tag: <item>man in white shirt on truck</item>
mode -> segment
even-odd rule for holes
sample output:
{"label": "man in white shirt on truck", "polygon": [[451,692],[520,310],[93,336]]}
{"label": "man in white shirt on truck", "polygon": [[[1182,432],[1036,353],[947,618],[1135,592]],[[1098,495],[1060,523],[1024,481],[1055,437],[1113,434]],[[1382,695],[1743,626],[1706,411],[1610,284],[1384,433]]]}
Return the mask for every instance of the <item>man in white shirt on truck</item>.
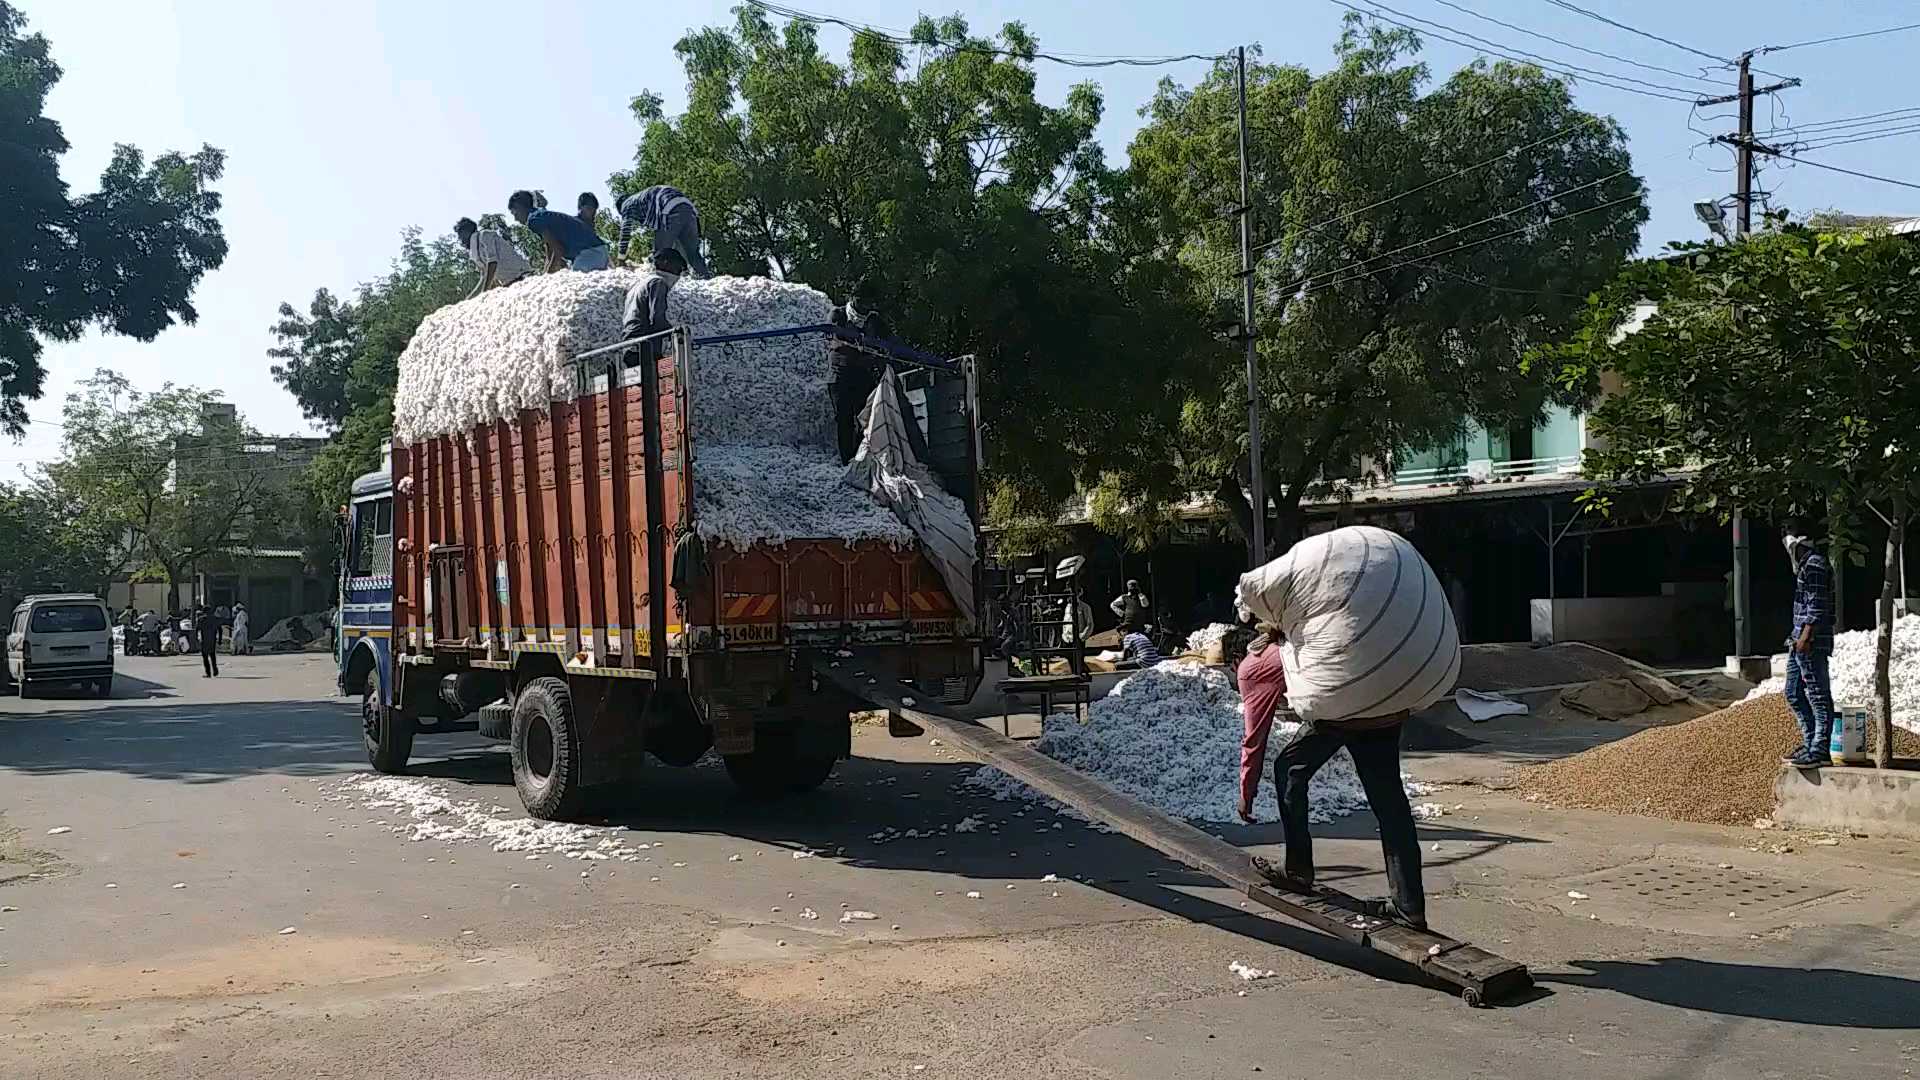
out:
{"label": "man in white shirt on truck", "polygon": [[462,217],[453,228],[457,239],[467,251],[471,260],[481,272],[481,277],[467,298],[492,288],[510,285],[531,272],[530,263],[505,236],[496,229],[481,229],[472,219]]}

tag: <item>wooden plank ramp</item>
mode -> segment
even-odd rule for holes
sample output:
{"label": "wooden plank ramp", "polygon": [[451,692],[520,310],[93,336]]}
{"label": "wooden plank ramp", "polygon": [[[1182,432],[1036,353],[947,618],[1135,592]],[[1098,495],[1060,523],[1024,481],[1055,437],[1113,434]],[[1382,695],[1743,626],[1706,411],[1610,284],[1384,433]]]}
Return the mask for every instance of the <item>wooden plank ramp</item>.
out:
{"label": "wooden plank ramp", "polygon": [[1322,885],[1312,895],[1276,890],[1255,872],[1245,852],[1213,835],[1115,791],[1075,769],[978,724],[907,704],[898,687],[869,682],[858,654],[850,659],[810,653],[812,666],[821,678],[859,699],[923,729],[930,730],[979,761],[1001,769],[1031,787],[1132,838],[1210,876],[1277,913],[1352,944],[1379,952],[1459,989],[1468,1005],[1482,1006],[1520,997],[1534,986],[1525,966],[1438,933],[1369,914],[1369,905],[1349,895]]}

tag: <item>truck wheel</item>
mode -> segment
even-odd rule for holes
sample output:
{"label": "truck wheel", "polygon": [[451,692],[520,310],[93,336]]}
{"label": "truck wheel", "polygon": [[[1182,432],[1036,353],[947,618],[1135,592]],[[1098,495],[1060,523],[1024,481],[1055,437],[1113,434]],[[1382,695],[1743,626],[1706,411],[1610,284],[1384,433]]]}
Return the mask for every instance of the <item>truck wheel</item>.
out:
{"label": "truck wheel", "polygon": [[563,820],[578,816],[586,802],[586,790],[582,783],[581,739],[568,687],[561,678],[545,677],[536,679],[522,689],[515,700],[510,733],[510,755],[513,778],[524,807],[533,817],[546,820]]}
{"label": "truck wheel", "polygon": [[103,699],[112,697],[113,681],[111,677],[97,679],[93,682],[92,689],[96,696]]}
{"label": "truck wheel", "polygon": [[363,741],[370,764],[376,771],[387,774],[399,774],[404,772],[410,756],[415,733],[413,719],[404,710],[388,707],[382,699],[376,671],[368,670],[363,681],[360,712],[363,730]]}
{"label": "truck wheel", "polygon": [[724,756],[723,761],[729,776],[744,793],[755,798],[767,798],[804,793],[818,788],[830,775],[837,761],[832,756],[799,756],[789,740],[762,735],[756,741],[756,748],[752,753]]}

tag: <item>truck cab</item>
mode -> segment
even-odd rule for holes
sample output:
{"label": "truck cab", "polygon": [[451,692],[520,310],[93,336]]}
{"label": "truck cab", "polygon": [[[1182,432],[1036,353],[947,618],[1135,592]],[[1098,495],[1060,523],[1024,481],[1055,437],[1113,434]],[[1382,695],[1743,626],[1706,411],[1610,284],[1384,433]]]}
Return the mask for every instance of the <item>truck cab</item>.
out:
{"label": "truck cab", "polygon": [[[339,585],[339,609],[337,647],[338,683],[343,694],[371,696],[382,703],[389,703],[392,684],[391,650],[393,591],[393,496],[389,468],[384,462],[381,469],[360,476],[352,483]],[[378,732],[363,732],[371,755],[377,746]]]}

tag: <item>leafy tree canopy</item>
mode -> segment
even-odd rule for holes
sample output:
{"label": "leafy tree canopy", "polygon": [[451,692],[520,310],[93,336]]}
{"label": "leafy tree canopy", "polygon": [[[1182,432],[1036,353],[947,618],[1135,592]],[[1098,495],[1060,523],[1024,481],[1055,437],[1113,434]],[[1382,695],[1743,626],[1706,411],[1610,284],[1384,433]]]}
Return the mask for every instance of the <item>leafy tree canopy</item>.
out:
{"label": "leafy tree canopy", "polygon": [[[1474,63],[1431,90],[1415,33],[1364,27],[1350,16],[1332,70],[1318,76],[1300,67],[1250,63],[1247,78],[1254,236],[1266,249],[1256,268],[1256,329],[1267,492],[1278,508],[1277,547],[1286,545],[1303,497],[1337,491],[1359,461],[1385,462],[1456,435],[1470,419],[1492,430],[1538,422],[1554,387],[1518,364],[1527,347],[1556,339],[1634,249],[1648,212],[1617,124],[1574,107],[1566,84],[1529,65]],[[1201,286],[1196,305],[1219,322],[1239,320],[1237,135],[1234,69],[1223,61],[1196,87],[1163,82],[1130,149],[1130,170],[1174,256],[1192,268]],[[1128,497],[1109,504],[1148,512],[1191,491],[1217,491],[1245,528],[1252,512],[1241,490],[1247,452],[1245,369],[1236,350],[1207,353],[1212,365],[1192,374],[1193,393],[1152,461],[1180,456],[1184,467],[1170,479],[1114,471],[1105,480]]]}
{"label": "leafy tree canopy", "polygon": [[42,395],[41,340],[74,341],[90,326],[148,341],[176,322],[193,323],[198,316],[189,296],[204,274],[222,265],[228,249],[217,217],[222,198],[211,186],[223,174],[224,153],[207,145],[193,154],[167,153],[149,163],[136,147],[118,145],[96,191],[74,199],[59,173],[58,158],[69,148],[59,124],[44,115],[45,99],[62,74],[43,35],[25,33],[25,19],[13,5],[0,0],[0,178],[0,344],[0,428],[18,437],[26,424],[25,403]]}
{"label": "leafy tree canopy", "polygon": [[[1882,762],[1890,751],[1888,653],[1903,529],[1920,495],[1920,365],[1920,249],[1911,238],[1874,232],[1826,233],[1791,226],[1731,245],[1684,245],[1679,259],[1634,265],[1594,297],[1566,342],[1539,350],[1528,363],[1583,402],[1599,401],[1588,422],[1599,448],[1587,451],[1587,471],[1604,485],[1668,475],[1686,476],[1689,507],[1725,518],[1736,506],[1762,514],[1829,511],[1829,528],[1843,548],[1855,548],[1862,515],[1869,512],[1890,525],[1879,613],[1878,689]],[[1602,373],[1618,376],[1619,391],[1602,398]],[[1604,487],[1590,497],[1607,507]]]}
{"label": "leafy tree canopy", "polygon": [[285,466],[272,455],[248,450],[262,439],[213,392],[167,384],[152,392],[141,392],[115,371],[100,370],[66,399],[63,459],[46,467],[49,480],[70,502],[74,515],[118,542],[112,563],[150,562],[165,570],[173,583],[183,580],[194,566],[258,544],[288,542],[288,487]]}
{"label": "leafy tree canopy", "polygon": [[0,610],[9,611],[23,597],[33,593],[63,591],[100,592],[115,568],[116,538],[57,485],[43,481],[21,486],[0,484]]}

